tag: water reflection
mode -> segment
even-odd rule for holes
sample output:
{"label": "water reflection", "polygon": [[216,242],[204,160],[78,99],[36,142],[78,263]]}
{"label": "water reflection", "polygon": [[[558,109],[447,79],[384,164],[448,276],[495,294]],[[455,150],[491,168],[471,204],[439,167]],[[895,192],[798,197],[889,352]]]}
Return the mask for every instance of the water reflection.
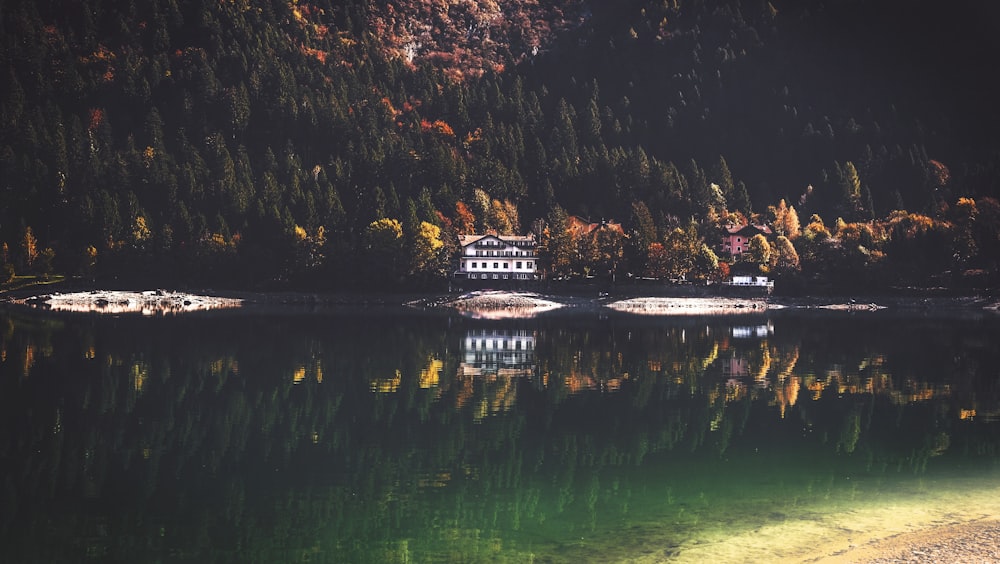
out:
{"label": "water reflection", "polygon": [[470,329],[466,333],[461,350],[463,358],[458,370],[462,377],[532,377],[535,371],[535,351],[536,332],[525,329]]}
{"label": "water reflection", "polygon": [[768,523],[807,521],[907,492],[914,476],[935,480],[937,494],[958,491],[949,477],[958,470],[978,477],[999,468],[997,322],[977,321],[858,319],[849,316],[655,319],[573,317],[504,321],[417,315],[255,316],[251,315],[116,319],[0,313],[0,555],[6,561],[157,560],[167,553],[182,561],[550,561],[635,558],[645,550],[681,555],[697,539],[708,538],[720,526],[737,535]]}

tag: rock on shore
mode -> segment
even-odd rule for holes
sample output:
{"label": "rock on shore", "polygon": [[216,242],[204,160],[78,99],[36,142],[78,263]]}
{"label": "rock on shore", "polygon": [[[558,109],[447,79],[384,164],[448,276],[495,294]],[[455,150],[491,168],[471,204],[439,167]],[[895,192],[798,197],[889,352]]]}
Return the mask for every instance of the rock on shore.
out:
{"label": "rock on shore", "polygon": [[159,315],[240,307],[244,303],[242,299],[200,295],[159,290],[138,292],[128,291],[112,291],[96,290],[87,292],[62,293],[46,294],[23,299],[11,300],[15,303],[41,309],[66,312],[87,312],[111,314],[140,313],[144,315]]}
{"label": "rock on shore", "polygon": [[452,308],[466,316],[485,319],[499,319],[531,317],[544,312],[560,308],[563,304],[544,298],[537,294],[531,293],[496,291],[485,291],[464,294],[454,299],[444,302],[439,305]]}
{"label": "rock on shore", "polygon": [[693,315],[726,314],[760,312],[766,310],[769,306],[767,301],[763,299],[713,298],[677,298],[645,297],[621,300],[610,303],[606,306],[617,311],[635,314],[658,315]]}

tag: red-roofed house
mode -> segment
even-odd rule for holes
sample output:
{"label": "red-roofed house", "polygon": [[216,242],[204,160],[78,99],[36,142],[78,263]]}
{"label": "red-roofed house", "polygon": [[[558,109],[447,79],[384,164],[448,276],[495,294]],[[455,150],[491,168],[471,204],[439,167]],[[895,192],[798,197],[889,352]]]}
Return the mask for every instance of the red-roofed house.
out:
{"label": "red-roofed house", "polygon": [[601,229],[610,229],[624,236],[624,231],[621,224],[611,221],[603,221],[599,223],[593,223],[571,214],[568,219],[568,229],[575,240],[584,235],[590,235]]}

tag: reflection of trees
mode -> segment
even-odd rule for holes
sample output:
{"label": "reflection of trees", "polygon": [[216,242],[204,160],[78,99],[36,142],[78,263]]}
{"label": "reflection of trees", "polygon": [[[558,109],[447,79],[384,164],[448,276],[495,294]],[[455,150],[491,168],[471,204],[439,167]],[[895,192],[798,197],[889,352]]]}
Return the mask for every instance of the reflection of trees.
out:
{"label": "reflection of trees", "polygon": [[[740,460],[761,445],[787,453],[805,451],[827,466],[862,467],[878,472],[922,471],[934,456],[996,455],[1000,443],[986,422],[960,420],[960,409],[996,410],[998,392],[990,368],[998,359],[986,329],[925,326],[895,331],[776,319],[773,334],[741,340],[721,321],[541,320],[528,327],[536,336],[534,376],[462,376],[460,344],[473,321],[418,317],[216,317],[54,321],[4,316],[0,318],[0,414],[0,538],[15,560],[71,560],[82,551],[102,559],[141,560],[166,551],[196,559],[210,552],[216,560],[420,561],[442,553],[466,560],[524,556],[540,531],[594,531],[629,517],[651,486],[647,469],[685,465],[693,475],[712,471],[724,457]],[[687,479],[664,473],[660,482]],[[688,496],[681,486],[671,496]]]}

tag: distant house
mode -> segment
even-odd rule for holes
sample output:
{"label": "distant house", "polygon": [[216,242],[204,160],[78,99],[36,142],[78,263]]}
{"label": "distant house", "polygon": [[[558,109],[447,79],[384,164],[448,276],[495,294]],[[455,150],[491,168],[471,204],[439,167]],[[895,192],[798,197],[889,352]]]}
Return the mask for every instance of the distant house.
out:
{"label": "distant house", "polygon": [[489,235],[460,235],[459,240],[461,251],[458,268],[455,273],[456,278],[475,280],[534,280],[539,278],[536,252],[537,242],[534,235],[519,236]]}
{"label": "distant house", "polygon": [[575,240],[583,236],[595,236],[597,232],[606,229],[617,232],[619,234],[624,236],[624,231],[621,224],[617,223],[612,220],[608,221],[602,221],[597,223],[589,221],[574,215],[568,217],[568,224],[567,228]]}
{"label": "distant house", "polygon": [[756,234],[763,234],[766,238],[772,234],[771,229],[765,225],[747,225],[737,226],[731,225],[726,227],[726,232],[723,239],[723,250],[734,258],[738,257],[749,249],[749,242]]}
{"label": "distant house", "polygon": [[737,275],[732,277],[731,279],[722,283],[725,285],[743,287],[757,287],[761,288],[772,289],[775,283],[764,276],[751,276]]}

